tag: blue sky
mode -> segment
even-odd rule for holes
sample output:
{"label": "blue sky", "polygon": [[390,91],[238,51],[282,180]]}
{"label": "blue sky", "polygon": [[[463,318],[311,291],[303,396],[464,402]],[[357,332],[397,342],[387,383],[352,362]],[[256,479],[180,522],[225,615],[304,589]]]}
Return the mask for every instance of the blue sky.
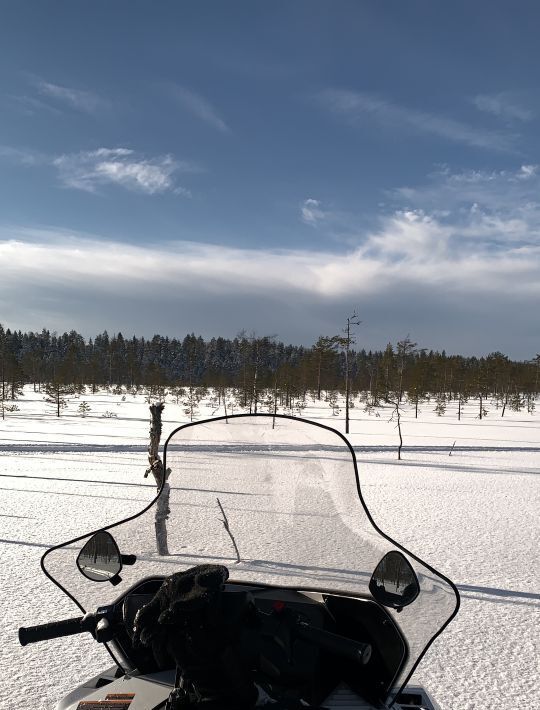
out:
{"label": "blue sky", "polygon": [[101,331],[144,334],[233,336],[242,329],[276,335],[285,341],[310,344],[321,334],[335,334],[354,308],[360,314],[359,345],[377,349],[408,335],[424,347],[476,355],[501,350],[516,358],[530,358],[540,350],[540,210],[538,40],[540,9],[536,3],[484,2],[241,2],[19,2],[3,3],[0,30],[0,322],[15,329],[75,329],[89,336]]}

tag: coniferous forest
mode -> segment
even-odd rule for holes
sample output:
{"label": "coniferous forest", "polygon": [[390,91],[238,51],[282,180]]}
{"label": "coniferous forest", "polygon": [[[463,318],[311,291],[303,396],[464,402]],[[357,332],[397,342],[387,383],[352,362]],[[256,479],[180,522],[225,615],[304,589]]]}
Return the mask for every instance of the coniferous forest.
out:
{"label": "coniferous forest", "polygon": [[233,339],[219,337],[208,340],[190,333],[181,339],[155,335],[150,339],[132,336],[129,340],[120,333],[110,336],[106,331],[89,340],[74,331],[60,335],[44,329],[40,333],[13,331],[0,326],[0,397],[4,408],[21,395],[23,386],[30,384],[57,403],[59,415],[61,398],[68,393],[90,388],[95,392],[101,387],[121,386],[138,389],[145,388],[157,398],[166,390],[180,398],[211,387],[216,392],[232,389],[240,406],[255,412],[278,405],[301,411],[307,396],[326,399],[330,405],[348,390],[351,400],[358,396],[367,412],[382,403],[407,401],[417,407],[425,399],[433,399],[441,416],[449,401],[465,402],[470,398],[479,399],[482,413],[483,400],[496,398],[504,417],[505,409],[533,411],[540,384],[540,355],[528,361],[513,361],[498,351],[483,357],[467,357],[426,350],[408,338],[387,345],[383,352],[358,348],[352,335],[322,336],[310,347],[287,345],[272,337],[241,333]]}

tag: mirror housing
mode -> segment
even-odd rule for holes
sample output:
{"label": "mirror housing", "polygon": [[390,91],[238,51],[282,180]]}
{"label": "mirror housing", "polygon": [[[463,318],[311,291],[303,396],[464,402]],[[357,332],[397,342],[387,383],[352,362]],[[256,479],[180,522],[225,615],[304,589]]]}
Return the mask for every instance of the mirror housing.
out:
{"label": "mirror housing", "polygon": [[420,591],[419,583],[413,568],[403,554],[397,551],[390,551],[378,563],[369,582],[369,589],[374,599],[381,604],[394,609],[399,612],[405,607],[413,603]]}
{"label": "mirror housing", "polygon": [[119,574],[123,565],[122,557],[117,544],[111,534],[105,531],[99,531],[92,536],[85,544],[79,553],[76,562],[78,569],[87,579],[97,582],[103,582],[107,581],[114,585],[118,584],[121,580]]}

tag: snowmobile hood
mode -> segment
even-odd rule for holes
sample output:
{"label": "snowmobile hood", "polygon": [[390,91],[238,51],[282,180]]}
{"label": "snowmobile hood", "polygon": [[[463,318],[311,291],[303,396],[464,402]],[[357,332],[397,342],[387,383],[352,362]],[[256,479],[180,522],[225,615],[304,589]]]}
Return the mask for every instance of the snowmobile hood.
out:
{"label": "snowmobile hood", "polygon": [[[376,525],[362,497],[361,478],[353,448],[342,434],[324,425],[284,415],[239,415],[186,424],[173,431],[164,445],[164,465],[171,473],[155,499],[140,512],[107,526],[122,553],[137,555],[136,565],[123,567],[115,592],[108,583],[99,584],[82,577],[76,566],[76,557],[92,533],[50,549],[41,561],[44,571],[84,612],[106,603],[144,577],[166,576],[176,571],[209,562],[227,565],[234,581],[371,598],[370,581],[382,558],[390,551],[400,551],[412,566],[420,589],[413,602],[400,609],[388,609],[407,642],[408,654],[394,685],[398,687],[405,683],[435,637],[441,632],[457,612],[460,597],[452,582],[382,532]],[[156,512],[166,513],[167,555],[156,552]]]}

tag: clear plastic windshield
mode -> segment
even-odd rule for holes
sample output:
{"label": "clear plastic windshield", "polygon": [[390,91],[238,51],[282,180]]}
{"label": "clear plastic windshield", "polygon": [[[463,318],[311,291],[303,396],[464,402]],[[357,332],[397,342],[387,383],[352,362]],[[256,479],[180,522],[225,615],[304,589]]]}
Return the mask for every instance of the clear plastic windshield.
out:
{"label": "clear plastic windshield", "polygon": [[[137,554],[136,565],[123,567],[119,586],[89,581],[76,569],[75,559],[88,537],[47,553],[44,564],[49,574],[87,611],[109,602],[142,578],[169,574],[202,563],[218,563],[228,565],[231,580],[338,593],[351,596],[372,598],[368,586],[375,568],[386,553],[401,547],[384,536],[374,525],[362,499],[354,451],[337,431],[302,420],[272,415],[242,415],[183,426],[173,433],[166,444],[164,461],[171,474],[160,495],[168,497],[169,516],[165,523],[168,555],[158,554],[156,539],[157,504],[132,519],[119,523],[112,520],[110,530],[123,554]],[[406,680],[425,648],[456,612],[458,601],[455,589],[446,579],[414,557],[405,553],[419,580],[420,592],[413,603],[398,612],[389,609],[407,641],[409,653],[396,684]]]}

